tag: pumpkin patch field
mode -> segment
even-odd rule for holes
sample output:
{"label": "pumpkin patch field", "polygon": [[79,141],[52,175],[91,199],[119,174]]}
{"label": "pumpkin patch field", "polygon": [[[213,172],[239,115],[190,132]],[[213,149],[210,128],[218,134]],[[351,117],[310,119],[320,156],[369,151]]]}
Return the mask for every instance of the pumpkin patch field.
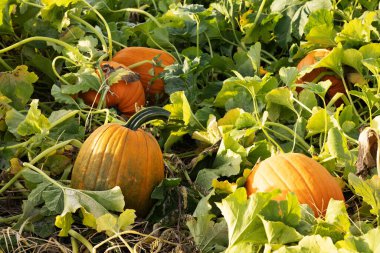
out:
{"label": "pumpkin patch field", "polygon": [[258,252],[380,252],[380,31],[380,1],[318,0],[188,0],[127,0],[0,0],[0,252],[62,252],[82,253],[161,252],[165,253]]}

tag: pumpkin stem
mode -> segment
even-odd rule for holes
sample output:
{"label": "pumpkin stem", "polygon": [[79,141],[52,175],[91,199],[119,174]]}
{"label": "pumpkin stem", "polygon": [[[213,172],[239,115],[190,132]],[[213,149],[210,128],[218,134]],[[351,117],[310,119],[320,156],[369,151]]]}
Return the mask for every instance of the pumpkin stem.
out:
{"label": "pumpkin stem", "polygon": [[151,106],[143,109],[136,113],[128,119],[128,120],[124,126],[132,130],[136,130],[142,125],[152,120],[158,120],[156,119],[166,120],[170,117],[170,112],[160,107],[155,106]]}

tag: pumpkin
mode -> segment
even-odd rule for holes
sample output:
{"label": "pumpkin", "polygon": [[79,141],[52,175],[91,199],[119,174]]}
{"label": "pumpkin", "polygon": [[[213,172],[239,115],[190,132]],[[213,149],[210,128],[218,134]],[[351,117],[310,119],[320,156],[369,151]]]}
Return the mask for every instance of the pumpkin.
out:
{"label": "pumpkin", "polygon": [[[105,61],[101,63],[101,67],[106,79],[106,81],[110,74],[120,68],[127,70],[127,75],[123,76],[123,78],[116,83],[112,84],[109,89],[105,97],[106,107],[115,107],[123,114],[128,117],[135,113],[136,107],[140,107],[145,105],[145,95],[143,87],[139,79],[140,79],[138,75],[127,68],[122,64],[116,62],[110,61]],[[79,97],[82,98],[85,103],[90,106],[97,106],[101,97],[101,92],[91,90],[79,94]]]}
{"label": "pumpkin", "polygon": [[168,53],[164,51],[158,49],[143,47],[127,47],[117,52],[113,57],[113,61],[123,64],[131,68],[132,70],[140,75],[140,80],[145,90],[146,94],[153,97],[164,93],[164,83],[162,79],[158,78],[159,74],[163,71],[165,66],[169,66],[175,63],[175,59]]}
{"label": "pumpkin", "polygon": [[[330,53],[330,50],[324,49],[317,49],[310,52],[298,63],[297,67],[298,71],[300,71],[310,66],[315,64]],[[346,93],[344,85],[340,78],[333,74],[326,74],[321,77],[318,81],[323,81],[330,80],[332,84],[327,92],[327,102],[338,92],[345,94]],[[298,79],[297,82],[299,84],[307,82],[311,82],[324,72],[330,72],[332,71],[324,67],[316,68],[311,71],[312,72],[307,73]],[[338,100],[334,105],[339,106],[344,101]],[[302,89],[298,89],[299,92]]]}
{"label": "pumpkin", "polygon": [[150,196],[153,190],[164,178],[164,165],[162,152],[158,143],[152,135],[138,127],[142,124],[152,119],[161,118],[168,118],[169,112],[161,108],[151,107],[142,110],[132,116],[125,126],[115,123],[108,123],[98,128],[86,139],[81,148],[75,161],[71,178],[71,186],[76,189],[95,190],[107,190],[119,185],[125,198],[126,208],[131,208],[136,210],[136,214],[140,217],[144,217],[148,213],[152,203]]}
{"label": "pumpkin", "polygon": [[301,204],[308,204],[314,212],[315,216],[324,215],[330,199],[340,200],[344,200],[344,196],[337,180],[319,163],[303,154],[297,153],[286,153],[272,156],[256,164],[247,178],[245,186],[249,196],[255,192],[267,192],[276,189],[280,189],[281,193],[277,200],[281,200],[286,199],[287,192],[293,192],[297,197]]}

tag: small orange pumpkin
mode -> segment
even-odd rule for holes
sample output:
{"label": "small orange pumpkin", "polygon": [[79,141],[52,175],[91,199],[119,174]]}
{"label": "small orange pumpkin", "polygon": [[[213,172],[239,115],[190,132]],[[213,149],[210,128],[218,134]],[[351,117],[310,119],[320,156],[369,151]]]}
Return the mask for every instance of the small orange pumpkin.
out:
{"label": "small orange pumpkin", "polygon": [[[329,54],[331,50],[323,49],[315,49],[310,52],[298,63],[297,68],[299,72],[303,69],[316,63]],[[328,74],[321,77],[319,81],[323,81],[330,80],[332,84],[327,92],[327,99],[328,101],[338,92],[345,94],[346,93],[344,85],[341,79],[334,75],[328,75]],[[299,78],[296,83],[302,84],[303,83],[312,81],[322,73],[330,70],[326,68],[322,67],[321,68],[317,68]],[[339,106],[343,101],[339,99],[336,103],[336,106]],[[296,90],[299,91],[303,89]]]}
{"label": "small orange pumpkin", "polygon": [[[142,107],[141,106],[145,105],[145,95],[143,87],[139,79],[139,75],[131,71],[122,64],[112,61],[105,61],[101,63],[101,67],[106,79],[113,72],[120,68],[124,68],[128,71],[128,75],[124,77],[119,81],[111,85],[109,90],[106,96],[106,107],[116,107],[123,114],[128,117],[135,113],[136,106]],[[90,106],[97,106],[99,102],[101,95],[98,91],[91,90],[86,92],[78,94],[80,98],[82,98],[85,103]]]}
{"label": "small orange pumpkin", "polygon": [[177,61],[171,55],[164,51],[158,49],[143,47],[127,47],[117,52],[113,57],[113,61],[120,63],[126,66],[131,67],[132,70],[140,75],[140,80],[144,88],[147,95],[155,96],[164,93],[164,83],[162,79],[156,77],[163,71],[164,67],[171,65]]}
{"label": "small orange pumpkin", "polygon": [[86,140],[83,144],[75,161],[71,178],[71,186],[76,189],[97,190],[107,190],[119,185],[125,198],[126,208],[131,208],[136,210],[137,215],[141,217],[146,216],[152,204],[150,196],[153,190],[164,178],[164,165],[162,152],[157,141],[150,133],[146,132],[139,128],[144,123],[152,119],[168,119],[169,112],[161,108],[151,107],[142,110],[132,116],[124,126],[116,123],[108,123],[96,129]]}
{"label": "small orange pumpkin", "polygon": [[324,215],[326,211],[330,199],[341,200],[345,201],[343,194],[337,180],[320,164],[311,158],[299,153],[287,153],[273,156],[266,159],[255,165],[247,179],[245,186],[249,195],[255,192],[266,192],[278,189],[282,191],[281,195],[276,200],[286,199],[286,193],[293,192],[296,196],[301,204],[308,204],[314,212],[315,216]]}

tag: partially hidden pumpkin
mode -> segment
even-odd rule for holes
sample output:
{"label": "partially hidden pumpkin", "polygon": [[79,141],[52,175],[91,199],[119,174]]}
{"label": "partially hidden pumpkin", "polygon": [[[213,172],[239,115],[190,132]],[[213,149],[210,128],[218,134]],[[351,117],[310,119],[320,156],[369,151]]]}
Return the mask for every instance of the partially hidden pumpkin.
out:
{"label": "partially hidden pumpkin", "polygon": [[[311,51],[298,63],[297,67],[298,71],[300,71],[319,62],[322,58],[326,57],[331,51],[327,49],[316,49]],[[341,79],[334,74],[326,74],[321,76],[318,81],[325,81],[330,80],[332,84],[327,92],[327,101],[329,101],[335,94],[339,92],[345,94],[346,92],[344,85]],[[320,68],[314,68],[311,72],[307,73],[298,79],[296,83],[303,84],[301,83],[311,82],[320,76],[324,72],[331,72],[333,71],[321,66]],[[338,100],[335,105],[338,106],[344,101]],[[299,92],[302,89],[298,89]]]}
{"label": "partially hidden pumpkin", "polygon": [[280,189],[281,193],[276,200],[281,200],[286,199],[287,192],[293,192],[297,197],[301,204],[308,204],[314,212],[315,216],[324,215],[326,211],[330,199],[340,200],[344,201],[344,197],[338,181],[319,163],[303,154],[297,153],[285,153],[272,156],[256,164],[247,178],[245,187],[249,196],[255,192],[268,192],[276,189]]}
{"label": "partially hidden pumpkin", "polygon": [[[123,115],[129,117],[136,112],[136,107],[141,107],[145,105],[145,96],[144,89],[141,83],[139,75],[130,70],[122,64],[112,61],[105,61],[101,63],[101,67],[105,77],[106,83],[111,73],[121,68],[126,71],[126,75],[122,76],[122,79],[116,83],[112,84],[106,84],[110,86],[105,98],[106,108],[112,107],[116,107]],[[87,91],[78,95],[87,105],[92,106],[97,106],[101,97],[101,92],[93,90]]]}
{"label": "partially hidden pumpkin", "polygon": [[164,93],[164,82],[160,77],[159,79],[159,74],[163,72],[165,66],[172,65],[177,60],[168,53],[162,50],[152,48],[144,47],[127,47],[117,52],[113,57],[113,61],[123,64],[126,66],[131,67],[132,70],[140,75],[140,80],[144,88],[147,95],[154,96]]}
{"label": "partially hidden pumpkin", "polygon": [[161,118],[168,118],[169,112],[161,108],[146,108],[133,115],[132,124],[128,121],[125,126],[115,123],[108,123],[96,129],[86,140],[83,144],[74,163],[71,179],[71,186],[76,189],[95,190],[107,190],[119,185],[125,198],[126,208],[131,208],[136,210],[136,214],[140,217],[146,216],[152,204],[150,196],[153,190],[164,178],[164,165],[162,152],[158,143],[152,135],[138,127],[142,124],[152,119]]}

